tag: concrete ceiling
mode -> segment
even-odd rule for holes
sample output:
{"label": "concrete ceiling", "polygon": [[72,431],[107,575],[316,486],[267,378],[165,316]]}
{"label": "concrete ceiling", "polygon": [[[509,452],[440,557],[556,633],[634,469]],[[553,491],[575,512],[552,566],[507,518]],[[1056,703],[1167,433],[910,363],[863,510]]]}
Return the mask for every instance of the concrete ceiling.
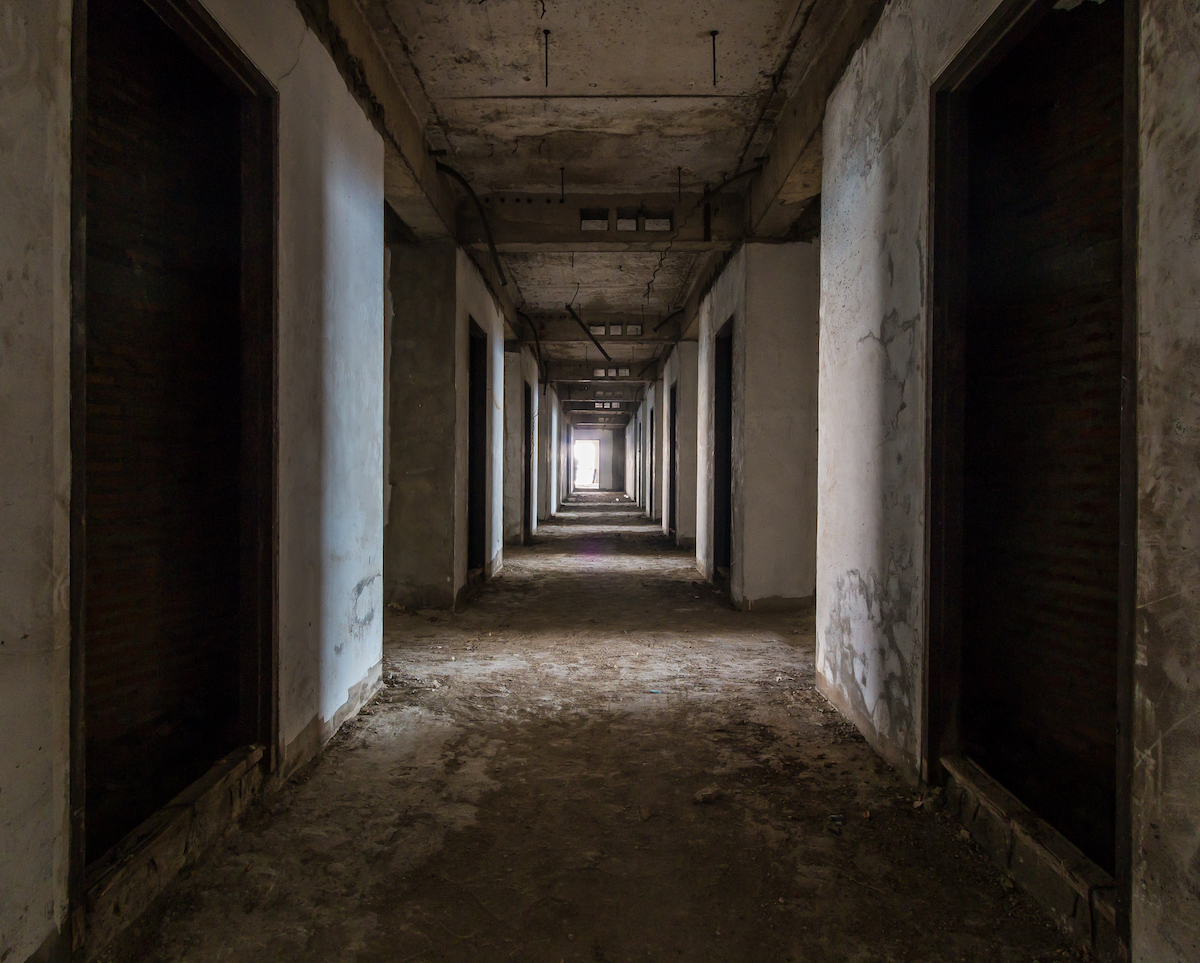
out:
{"label": "concrete ceiling", "polygon": [[[570,302],[587,323],[645,320],[642,338],[602,339],[614,362],[642,370],[682,335],[680,326],[652,329],[684,302],[747,228],[747,179],[709,204],[703,192],[764,159],[773,192],[798,205],[819,190],[819,140],[809,135],[814,120],[784,105],[800,102],[807,77],[837,69],[846,55],[826,41],[840,35],[843,47],[872,0],[358,0],[381,51],[433,150],[471,183],[497,225],[512,314],[524,312],[544,337],[543,357],[562,372],[585,372],[560,383],[580,383],[603,357],[586,335],[553,334]],[[632,207],[648,212],[671,209],[672,233],[581,233],[581,211],[608,207],[617,219]],[[458,221],[478,253],[482,246],[481,223],[467,199],[460,199]],[[764,158],[779,126],[788,124],[785,149],[774,162]],[[807,168],[792,157],[808,145]],[[784,229],[796,214],[784,204]]]}
{"label": "concrete ceiling", "polygon": [[[749,153],[767,106],[786,77],[790,57],[816,0],[543,0],[365,0],[364,8],[397,75],[433,142],[482,190],[550,191],[560,188],[560,168],[565,168],[567,189],[576,192],[633,192],[675,190],[680,167],[686,188],[715,183],[738,169]],[[713,81],[712,30],[716,30],[716,85]]]}

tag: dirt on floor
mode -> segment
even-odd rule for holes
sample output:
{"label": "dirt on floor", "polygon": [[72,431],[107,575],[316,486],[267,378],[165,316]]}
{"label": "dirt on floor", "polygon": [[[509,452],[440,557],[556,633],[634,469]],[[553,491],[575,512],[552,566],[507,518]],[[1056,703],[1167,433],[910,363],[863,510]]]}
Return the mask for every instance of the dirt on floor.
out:
{"label": "dirt on floor", "polygon": [[673,548],[632,506],[594,495],[538,529],[533,546],[506,550],[503,570],[459,613],[391,611],[386,623],[384,689],[373,703],[340,731],[321,758],[272,795],[164,896],[105,957],[117,961],[594,961],[956,961],[1021,963],[1084,958],[939,809],[940,798],[907,786],[815,690],[813,613],[742,613],[697,576],[693,554]]}

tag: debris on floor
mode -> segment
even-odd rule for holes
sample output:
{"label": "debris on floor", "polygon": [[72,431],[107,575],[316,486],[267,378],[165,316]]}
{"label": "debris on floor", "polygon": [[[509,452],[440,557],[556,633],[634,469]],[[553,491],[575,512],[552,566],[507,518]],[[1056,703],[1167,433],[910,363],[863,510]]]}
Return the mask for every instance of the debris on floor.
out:
{"label": "debris on floor", "polygon": [[534,546],[507,550],[504,568],[464,610],[431,624],[432,612],[387,612],[383,687],[370,711],[344,725],[321,757],[235,829],[109,951],[106,963],[257,963],[278,959],[304,963],[676,961],[840,963],[844,961],[1016,963],[1084,958],[937,805],[938,791],[915,795],[813,688],[813,614],[738,612],[717,594],[696,603],[694,557],[673,547],[631,506],[566,506],[560,518],[538,527]]}

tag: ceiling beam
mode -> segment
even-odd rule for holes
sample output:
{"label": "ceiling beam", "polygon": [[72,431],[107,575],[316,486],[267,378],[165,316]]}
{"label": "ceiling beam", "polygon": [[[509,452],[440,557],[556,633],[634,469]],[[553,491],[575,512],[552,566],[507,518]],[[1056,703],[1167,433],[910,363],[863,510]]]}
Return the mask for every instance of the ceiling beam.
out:
{"label": "ceiling beam", "polygon": [[[644,344],[663,344],[672,343],[678,338],[680,317],[669,322],[656,333],[653,328],[663,319],[653,316],[644,318],[639,314],[619,312],[605,313],[590,312],[580,316],[590,335],[584,333],[570,315],[564,312],[560,315],[531,314],[530,319],[537,327],[542,343],[592,343],[593,337],[607,348]],[[630,325],[641,328],[640,334],[628,334]],[[614,333],[619,329],[621,334]]]}
{"label": "ceiling beam", "polygon": [[[637,377],[638,367],[630,367],[628,362],[612,363],[605,363],[562,362],[548,361],[546,365],[546,380],[552,382],[592,383],[598,386],[602,384],[628,385],[633,384],[644,384],[653,381],[652,377]],[[605,376],[599,376],[594,373],[599,370],[605,371]],[[618,375],[608,376],[607,371],[617,371]],[[619,373],[623,371],[629,373],[624,375]]]}
{"label": "ceiling beam", "polygon": [[840,0],[818,5],[804,31],[822,39],[821,46],[799,83],[798,87],[779,115],[761,176],[756,178],[750,193],[749,224],[751,236],[774,237],[783,235],[803,211],[807,202],[820,193],[822,153],[821,130],[827,101],[853,55],[874,27],[887,0]]}
{"label": "ceiling beam", "polygon": [[[705,200],[702,194],[592,195],[561,195],[498,193],[481,197],[497,248],[502,253],[546,253],[656,251],[691,252],[730,249],[744,233],[745,211],[742,198],[736,195],[719,195]],[[475,209],[462,203],[458,210],[459,239],[465,246],[487,249],[486,231]],[[583,214],[601,212],[606,230],[583,230]],[[657,221],[670,225],[666,230],[649,230]],[[632,230],[619,229],[623,223],[630,225]]]}

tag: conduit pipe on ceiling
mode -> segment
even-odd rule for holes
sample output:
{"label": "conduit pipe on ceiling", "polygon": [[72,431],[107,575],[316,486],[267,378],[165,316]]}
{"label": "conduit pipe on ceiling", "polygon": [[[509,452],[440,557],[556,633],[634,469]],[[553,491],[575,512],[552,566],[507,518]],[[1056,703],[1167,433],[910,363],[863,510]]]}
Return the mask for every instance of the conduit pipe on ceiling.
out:
{"label": "conduit pipe on ceiling", "polygon": [[614,361],[573,308],[571,304],[567,303],[566,308],[572,317],[578,324],[608,361]]}
{"label": "conduit pipe on ceiling", "polygon": [[501,286],[507,286],[507,282],[493,237],[491,226],[483,206],[470,184],[463,175],[453,168],[437,160],[436,169],[450,177],[465,189],[475,206],[483,225],[488,246]]}
{"label": "conduit pipe on ceiling", "polygon": [[535,349],[541,378],[545,380],[547,373],[545,370],[540,343],[540,337],[535,323],[526,313],[517,308],[516,313],[520,317],[528,324],[533,334],[535,343]]}

